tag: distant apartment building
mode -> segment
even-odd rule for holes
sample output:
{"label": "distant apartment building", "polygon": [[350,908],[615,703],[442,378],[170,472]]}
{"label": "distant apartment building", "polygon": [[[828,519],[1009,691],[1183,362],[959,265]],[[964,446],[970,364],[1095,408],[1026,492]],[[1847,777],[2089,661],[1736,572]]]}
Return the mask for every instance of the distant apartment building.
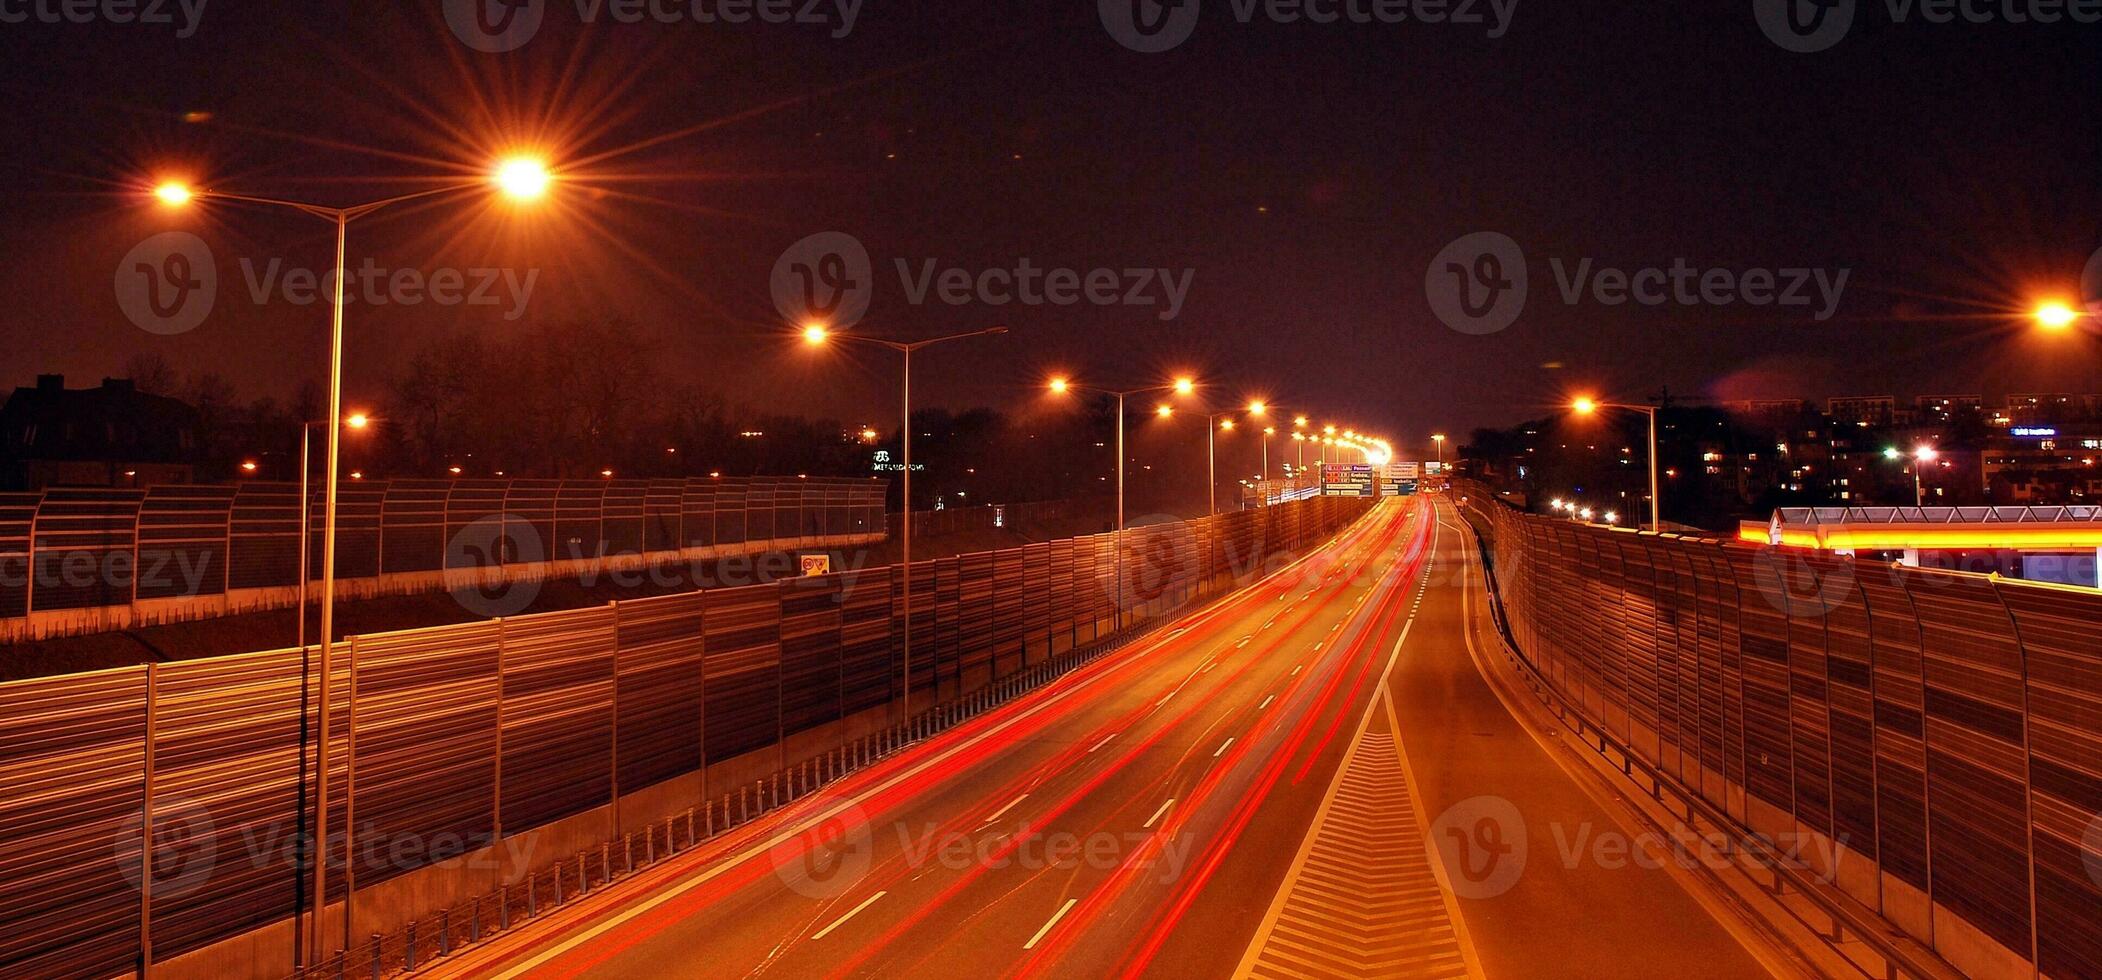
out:
{"label": "distant apartment building", "polygon": [[1826,413],[1835,423],[1873,426],[1888,425],[1897,420],[1898,410],[1895,396],[1847,396],[1830,398],[1827,403]]}
{"label": "distant apartment building", "polygon": [[2004,412],[2009,424],[2018,426],[2076,420],[2087,414],[2090,397],[2069,393],[2013,393],[2008,395]]}
{"label": "distant apartment building", "polygon": [[105,378],[99,387],[78,390],[66,389],[63,375],[39,375],[35,387],[17,387],[0,412],[0,482],[22,489],[68,486],[146,487],[159,484],[192,482],[200,455],[199,416],[195,409],[179,400],[138,392],[130,380]]}
{"label": "distant apartment building", "polygon": [[1922,395],[1915,398],[1913,406],[1915,423],[1947,423],[1960,415],[1983,412],[1985,401],[1982,395]]}

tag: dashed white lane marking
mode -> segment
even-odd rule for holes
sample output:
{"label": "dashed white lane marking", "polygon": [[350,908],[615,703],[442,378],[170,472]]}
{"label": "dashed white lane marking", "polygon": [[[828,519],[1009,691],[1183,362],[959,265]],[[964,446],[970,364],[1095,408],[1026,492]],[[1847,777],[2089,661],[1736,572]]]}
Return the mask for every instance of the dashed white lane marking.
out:
{"label": "dashed white lane marking", "polygon": [[1095,746],[1088,750],[1091,755],[1105,746],[1116,737],[1118,733],[1112,733],[1099,741]]}
{"label": "dashed white lane marking", "polygon": [[1313,648],[1315,652],[1319,652],[1325,644],[1325,641],[1320,641],[1315,644]]}
{"label": "dashed white lane marking", "polygon": [[1213,758],[1219,758],[1233,743],[1236,737],[1228,737],[1215,752]]}
{"label": "dashed white lane marking", "polygon": [[1266,709],[1275,699],[1275,695],[1270,695],[1265,698],[1258,708],[1259,711]]}
{"label": "dashed white lane marking", "polygon": [[1032,950],[1070,910],[1077,902],[1077,898],[1069,898],[1060,908],[1036,933],[1024,946],[1023,950]]}
{"label": "dashed white lane marking", "polygon": [[1163,706],[1174,696],[1176,692],[1171,691],[1156,703],[1156,708]]}
{"label": "dashed white lane marking", "polygon": [[1236,646],[1236,649],[1245,648],[1253,640],[1252,636],[1248,637],[1244,637]]}
{"label": "dashed white lane marking", "polygon": [[990,823],[996,821],[1022,802],[1027,798],[1028,794],[1025,793],[1018,797],[1007,805],[987,818],[985,822]]}
{"label": "dashed white lane marking", "polygon": [[1267,630],[1273,627],[1275,623],[1274,619],[1267,621],[1261,629]]}
{"label": "dashed white lane marking", "polygon": [[1143,824],[1143,828],[1148,829],[1152,828],[1169,809],[1176,802],[1175,798],[1170,798],[1162,804],[1148,820]]}
{"label": "dashed white lane marking", "polygon": [[1296,665],[1292,672],[1292,676],[1296,676],[1302,671],[1304,664]]}
{"label": "dashed white lane marking", "polygon": [[821,940],[859,913],[887,895],[887,891],[878,891],[844,914],[813,936],[813,940]]}

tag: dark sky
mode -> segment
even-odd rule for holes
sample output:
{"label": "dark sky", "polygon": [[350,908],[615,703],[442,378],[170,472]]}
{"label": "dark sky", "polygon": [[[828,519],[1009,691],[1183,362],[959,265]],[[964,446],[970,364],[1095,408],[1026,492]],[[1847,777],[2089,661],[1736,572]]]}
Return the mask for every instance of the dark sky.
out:
{"label": "dark sky", "polygon": [[[326,308],[250,296],[269,264],[325,270],[332,240],[320,220],[223,204],[182,214],[144,205],[136,191],[169,174],[222,190],[351,204],[462,177],[518,147],[548,150],[563,177],[546,207],[521,211],[478,192],[381,214],[352,227],[351,255],[386,268],[539,270],[522,319],[499,306],[351,307],[347,359],[352,401],[372,401],[422,342],[451,331],[520,338],[523,324],[617,315],[642,325],[663,368],[769,407],[878,420],[892,413],[894,367],[878,356],[816,358],[782,340],[769,277],[784,248],[818,231],[852,234],[873,258],[875,293],[859,332],[909,338],[1008,323],[1011,336],[925,354],[916,380],[923,402],[1028,407],[1046,371],[1136,385],[1188,365],[1229,398],[1247,391],[1408,441],[1536,415],[1578,388],[1633,400],[1660,387],[1717,398],[2099,389],[2096,337],[2039,337],[2009,315],[2042,295],[2078,300],[2081,271],[2102,240],[2102,26],[1896,22],[1882,0],[1864,0],[1846,39],[1820,54],[1786,52],[1761,32],[1750,2],[1518,3],[1505,36],[1458,24],[1239,23],[1231,0],[1205,0],[1192,37],[1167,53],[1137,54],[1112,39],[1092,1],[866,3],[843,39],[829,25],[582,24],[577,0],[550,0],[537,35],[511,54],[475,52],[449,30],[438,3],[212,0],[187,39],[173,25],[37,23],[30,1],[5,0],[32,21],[0,24],[0,71],[8,101],[0,159],[0,385],[50,371],[90,382],[144,351],[229,377],[244,396],[281,395],[325,371]],[[1681,260],[1697,270],[1847,269],[1836,314],[1819,323],[1810,308],[1565,304],[1551,263],[1636,270]],[[1191,276],[1187,301],[1171,321],[1154,305],[1035,307],[913,303],[895,265],[1012,269],[1023,259],[1040,268],[1163,268]],[[215,312],[196,330],[160,337],[127,321],[113,287],[121,258],[144,238],[177,228],[201,235],[220,275]],[[1426,302],[1426,270],[1449,241],[1487,230],[1519,242],[1532,283],[1525,313],[1507,330],[1477,337],[1446,327]]]}

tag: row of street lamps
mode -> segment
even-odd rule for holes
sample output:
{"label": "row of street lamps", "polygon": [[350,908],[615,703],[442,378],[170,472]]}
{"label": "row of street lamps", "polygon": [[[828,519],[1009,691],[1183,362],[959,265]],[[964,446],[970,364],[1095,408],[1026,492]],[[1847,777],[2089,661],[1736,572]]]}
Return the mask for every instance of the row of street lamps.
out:
{"label": "row of street lamps", "polygon": [[[328,427],[325,468],[319,661],[314,676],[317,722],[316,771],[325,775],[316,781],[314,842],[328,841],[328,792],[333,666],[333,630],[341,437],[344,427],[364,428],[364,416],[344,416],[342,402],[344,291],[347,274],[347,233],[350,222],[398,204],[488,187],[513,201],[530,202],[545,196],[555,179],[546,162],[530,157],[515,157],[498,162],[482,181],[459,182],[348,207],[337,207],[198,188],[179,181],[162,182],[151,194],[169,208],[190,208],[201,202],[219,201],[291,210],[332,222],[335,229],[335,269],[330,299],[331,317],[328,415],[319,423]],[[318,921],[327,901],[327,861],[314,859],[309,911],[304,942],[298,943],[309,965],[321,962],[324,943]],[[307,532],[302,532],[300,582],[300,637],[303,657],[307,654],[304,632]],[[343,914],[345,947],[353,929],[353,893],[347,888]],[[306,459],[311,423],[302,434],[302,488],[307,480]],[[309,506],[303,494],[301,505],[303,530]],[[355,711],[355,677],[353,673],[351,705]],[[346,827],[355,818],[346,808]],[[351,868],[346,848],[346,874]]]}

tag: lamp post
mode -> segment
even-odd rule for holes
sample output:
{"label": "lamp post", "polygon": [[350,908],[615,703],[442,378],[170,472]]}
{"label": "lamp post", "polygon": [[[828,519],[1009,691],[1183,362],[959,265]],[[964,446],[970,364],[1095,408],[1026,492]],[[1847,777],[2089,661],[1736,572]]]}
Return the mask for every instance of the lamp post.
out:
{"label": "lamp post", "polygon": [[[344,284],[347,277],[347,230],[349,223],[396,204],[460,192],[479,186],[480,182],[456,183],[348,207],[334,207],[288,200],[197,189],[172,181],[156,187],[152,193],[167,207],[188,207],[199,201],[215,200],[293,210],[331,222],[335,230],[335,263],[331,305],[328,435],[326,455],[319,664],[315,683],[317,715],[315,819],[313,873],[311,907],[312,925],[302,945],[309,965],[322,960],[322,938],[318,920],[326,903],[328,799],[335,563],[342,412],[342,371],[344,320]],[[542,198],[554,179],[543,161],[515,158],[501,162],[487,180],[506,196],[520,201]],[[345,888],[343,943],[348,948],[353,928],[353,890]],[[352,767],[355,763],[355,663],[351,664],[352,729],[348,734]],[[354,850],[346,820],[346,875],[352,874]]]}
{"label": "lamp post", "polygon": [[[1924,507],[1922,472],[1924,465],[1939,458],[1939,452],[1932,447],[1923,445],[1916,448],[1909,456],[1913,463],[1910,467],[1915,487],[1915,507]],[[1893,460],[1900,460],[1908,457],[1896,448],[1889,448],[1884,451],[1885,458]]]}
{"label": "lamp post", "polygon": [[1442,471],[1444,463],[1443,448],[1447,440],[1447,436],[1443,434],[1433,434],[1432,439],[1436,447],[1437,460]]}
{"label": "lamp post", "polygon": [[[1075,384],[1065,377],[1055,377],[1047,385],[1051,392],[1062,395],[1074,391],[1088,391],[1114,397],[1117,404],[1116,452],[1117,456],[1115,543],[1116,554],[1114,564],[1119,603],[1123,598],[1122,583],[1123,560],[1122,535],[1125,529],[1125,479],[1126,463],[1125,440],[1127,399],[1131,396],[1170,391],[1184,395],[1194,392],[1196,383],[1192,378],[1182,377],[1169,384],[1121,390]],[[1121,628],[1122,605],[1117,608]],[[1173,413],[1165,404],[1161,409]]]}
{"label": "lamp post", "polygon": [[1661,531],[1661,502],[1658,459],[1658,406],[1598,402],[1588,397],[1580,397],[1572,403],[1572,410],[1580,415],[1591,415],[1604,408],[1611,408],[1641,412],[1648,418],[1648,473],[1651,503],[1651,528],[1653,532]]}
{"label": "lamp post", "polygon": [[911,373],[912,355],[918,350],[944,343],[978,337],[1005,334],[1009,329],[1004,326],[910,342],[905,342],[846,334],[836,334],[823,325],[805,325],[801,335],[808,345],[821,346],[833,340],[867,344],[894,350],[902,355],[902,504],[903,563],[905,571],[902,577],[903,620],[902,627],[902,692],[900,708],[902,719],[910,720],[912,535],[911,530],[912,501],[910,496],[912,468],[911,447]]}
{"label": "lamp post", "polygon": [[[299,581],[298,588],[298,644],[304,660],[307,650],[305,616],[308,603],[308,591],[310,575],[311,504],[310,477],[310,452],[312,431],[315,426],[328,424],[325,419],[303,422],[301,433]],[[368,427],[373,419],[360,412],[344,419],[345,426],[355,430],[362,430]]]}

